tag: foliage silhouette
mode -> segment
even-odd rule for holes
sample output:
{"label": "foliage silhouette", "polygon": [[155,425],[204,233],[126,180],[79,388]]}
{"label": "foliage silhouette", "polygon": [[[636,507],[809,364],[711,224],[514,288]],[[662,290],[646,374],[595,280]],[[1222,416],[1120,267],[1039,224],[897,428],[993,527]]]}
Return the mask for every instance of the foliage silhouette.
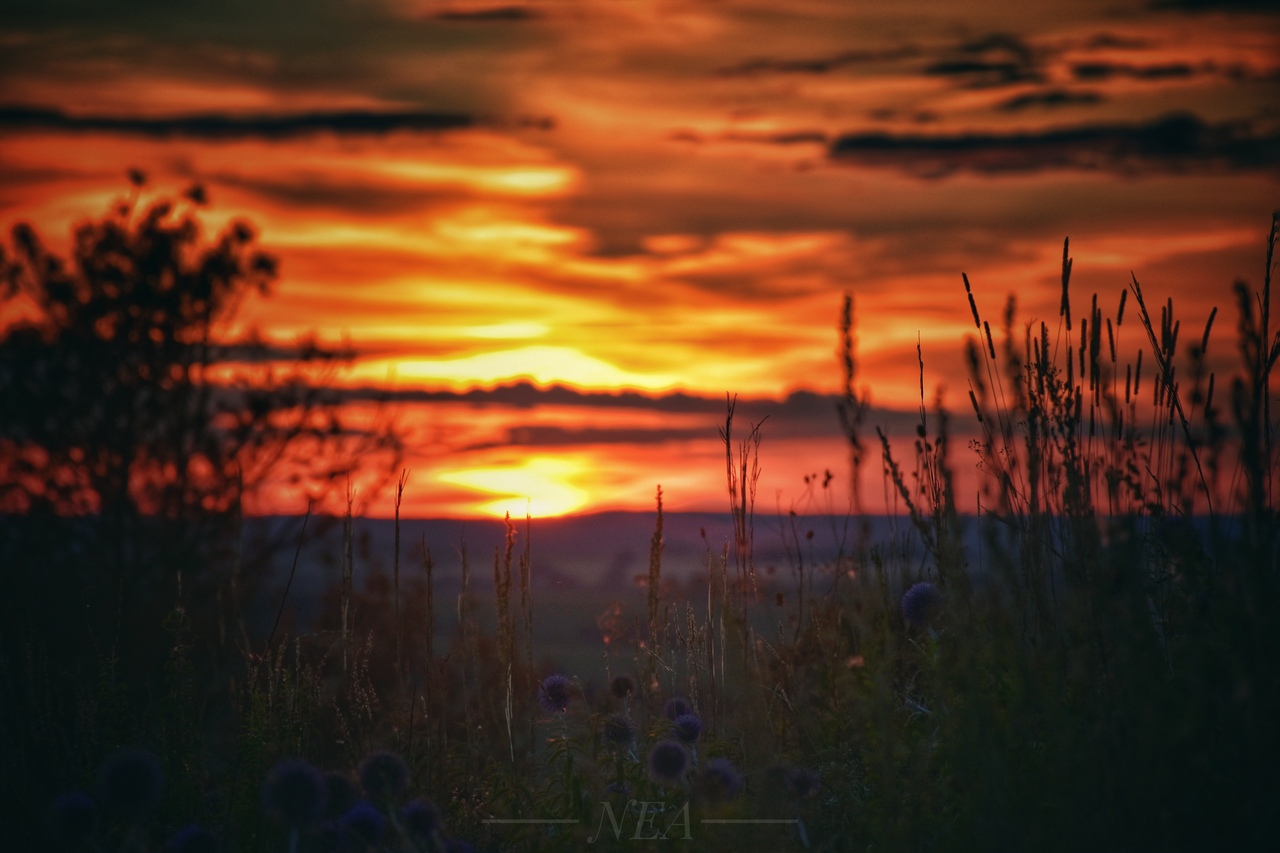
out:
{"label": "foliage silhouette", "polygon": [[54,612],[75,604],[88,634],[61,626],[49,639],[67,646],[89,641],[122,656],[151,646],[163,613],[174,606],[206,606],[217,599],[228,571],[243,568],[240,593],[254,575],[242,548],[240,525],[243,500],[280,481],[318,498],[372,451],[387,451],[390,471],[399,444],[390,431],[355,432],[343,427],[329,379],[351,355],[304,341],[296,349],[270,348],[253,332],[233,338],[237,310],[250,294],[268,295],[279,274],[276,259],[258,247],[252,226],[237,220],[209,242],[202,238],[198,212],[208,202],[203,186],[191,187],[181,199],[140,204],[145,175],[130,170],[131,193],[101,218],[76,227],[69,259],[50,251],[30,224],[14,226],[9,250],[0,247],[0,316],[16,317],[0,329],[0,556],[11,582],[5,623],[38,629]]}

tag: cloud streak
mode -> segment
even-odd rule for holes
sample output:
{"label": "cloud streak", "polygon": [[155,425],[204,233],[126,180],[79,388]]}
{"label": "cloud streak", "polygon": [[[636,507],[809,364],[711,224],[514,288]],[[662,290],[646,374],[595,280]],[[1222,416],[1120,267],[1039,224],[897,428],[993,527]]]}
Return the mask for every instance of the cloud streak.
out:
{"label": "cloud streak", "polygon": [[[857,296],[860,377],[880,407],[912,410],[918,403],[917,342],[923,342],[926,393],[942,385],[954,410],[966,410],[963,339],[972,329],[958,273],[970,274],[984,313],[997,317],[1003,293],[1017,293],[1020,319],[1056,317],[1062,236],[1077,254],[1074,288],[1113,300],[1131,270],[1196,326],[1214,303],[1230,307],[1230,280],[1258,273],[1260,230],[1278,189],[1275,38],[1255,15],[1156,13],[1140,0],[1116,16],[1108,0],[1047,0],[1016,6],[935,3],[860,4],[839,0],[375,0],[314,0],[300,17],[293,3],[227,0],[214,4],[26,0],[0,26],[8,64],[0,76],[0,219],[29,221],[52,239],[64,239],[81,219],[118,201],[131,164],[151,175],[144,199],[202,182],[210,192],[209,233],[231,216],[253,221],[283,270],[271,300],[247,299],[227,343],[260,328],[267,350],[225,350],[249,372],[293,355],[292,343],[311,330],[357,350],[349,369],[324,382],[375,389],[343,398],[353,412],[372,411],[388,384],[415,429],[415,475],[448,466],[461,484],[503,470],[591,493],[591,503],[630,507],[647,500],[658,472],[673,499],[701,494],[721,505],[723,390],[740,392],[739,417],[767,421],[769,494],[846,455],[833,410],[837,310],[844,292]],[[532,457],[572,463],[569,470],[525,469]],[[1231,347],[1216,347],[1214,369],[1231,370]],[[476,507],[461,491],[446,501],[460,513]]]}
{"label": "cloud streak", "polygon": [[535,20],[542,16],[533,9],[527,6],[509,5],[477,8],[471,9],[447,9],[431,16],[439,20],[446,21],[489,22],[501,22]]}
{"label": "cloud streak", "polygon": [[476,117],[463,113],[424,111],[380,112],[358,110],[274,115],[197,114],[159,118],[97,115],[70,115],[57,109],[19,106],[0,107],[0,129],[15,130],[116,133],[159,139],[176,138],[194,138],[210,140],[257,138],[269,140],[283,140],[325,132],[345,136],[378,136],[398,131],[437,132],[470,128],[477,124]]}
{"label": "cloud streak", "polygon": [[1029,92],[1014,96],[1001,103],[998,108],[1007,112],[1016,112],[1036,107],[1053,109],[1072,106],[1090,106],[1102,103],[1106,99],[1100,94],[1093,91],[1079,91],[1054,88],[1038,91]]}
{"label": "cloud streak", "polygon": [[896,168],[922,178],[942,178],[962,171],[989,175],[1016,174],[1054,170],[1102,171],[1128,174],[1239,171],[1275,171],[1280,161],[1280,134],[1273,130],[1254,131],[1246,122],[1211,125],[1192,115],[1178,114],[1143,123],[1082,125],[1036,132],[982,132],[929,135],[873,133],[847,134],[836,139],[828,150],[832,161],[871,167]]}
{"label": "cloud streak", "polygon": [[[342,400],[413,404],[460,404],[528,410],[547,406],[604,410],[632,410],[674,415],[700,415],[722,419],[726,410],[726,398],[676,392],[650,395],[633,391],[606,392],[555,385],[540,387],[529,382],[518,382],[487,388],[473,388],[462,391],[416,389],[389,389],[370,386],[334,389]],[[768,422],[780,434],[792,437],[840,435],[835,409],[842,397],[797,390],[780,400],[747,397],[736,402],[736,417],[743,422]],[[512,442],[527,444],[555,444],[571,433],[589,431],[603,442],[614,443],[623,434],[647,437],[651,441],[668,441],[683,434],[683,430],[638,429],[629,427],[611,429],[513,426],[509,431]],[[885,425],[895,431],[909,431],[918,420],[918,413],[874,406],[868,408],[867,422]]]}
{"label": "cloud streak", "polygon": [[766,57],[758,57],[718,69],[717,74],[724,77],[751,76],[766,74],[825,74],[841,68],[877,63],[893,62],[919,57],[922,53],[922,49],[912,44],[878,50],[862,50],[848,51],[821,57],[786,59]]}
{"label": "cloud streak", "polygon": [[950,78],[960,85],[972,88],[1002,87],[1022,83],[1044,81],[1041,52],[1019,37],[1004,33],[994,33],[984,37],[962,43],[952,51],[949,57],[929,63],[923,70],[926,75]]}
{"label": "cloud streak", "polygon": [[1272,0],[1155,0],[1149,4],[1151,8],[1160,10],[1165,9],[1189,12],[1219,12],[1228,11],[1275,14],[1279,11]]}

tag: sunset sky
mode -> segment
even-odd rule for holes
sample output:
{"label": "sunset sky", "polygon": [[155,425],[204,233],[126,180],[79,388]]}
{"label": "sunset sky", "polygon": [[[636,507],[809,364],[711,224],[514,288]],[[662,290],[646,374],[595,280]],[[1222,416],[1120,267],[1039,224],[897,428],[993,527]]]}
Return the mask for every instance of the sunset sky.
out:
{"label": "sunset sky", "polygon": [[[961,345],[973,327],[960,276],[967,272],[984,315],[999,318],[1007,293],[1017,293],[1020,323],[1044,320],[1057,329],[1062,238],[1070,236],[1077,315],[1095,291],[1111,313],[1133,271],[1153,302],[1172,297],[1185,326],[1201,330],[1213,304],[1221,307],[1214,365],[1231,369],[1232,281],[1261,282],[1269,215],[1280,203],[1280,22],[1268,2],[1061,0],[968,4],[942,0],[228,0],[7,0],[0,27],[0,226],[29,221],[62,250],[73,226],[127,193],[126,169],[141,168],[155,197],[201,182],[210,192],[209,229],[244,216],[282,264],[274,295],[245,305],[232,336],[254,328],[283,346],[312,331],[324,342],[349,342],[359,355],[343,385],[397,389],[394,415],[408,436],[406,513],[426,516],[648,509],[661,482],[668,510],[725,510],[723,449],[717,438],[726,393],[740,395],[740,426],[764,417],[760,501],[765,508],[822,507],[805,474],[848,471],[830,396],[840,389],[836,328],[844,292],[855,297],[860,377],[889,431],[905,435],[918,400],[916,341],[921,340],[928,399],[939,385],[957,415],[969,411]],[[1118,347],[1131,357],[1145,337],[1126,323]],[[300,511],[297,496],[263,510]],[[389,494],[363,511],[389,514]],[[869,472],[879,510],[879,465]]]}

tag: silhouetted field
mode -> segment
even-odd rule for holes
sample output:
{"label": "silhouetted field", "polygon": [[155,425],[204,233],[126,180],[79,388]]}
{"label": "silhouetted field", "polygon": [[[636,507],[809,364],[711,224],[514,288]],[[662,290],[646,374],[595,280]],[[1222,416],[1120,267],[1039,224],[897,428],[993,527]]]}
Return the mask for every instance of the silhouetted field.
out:
{"label": "silhouetted field", "polygon": [[[905,511],[894,519],[863,515],[858,494],[845,518],[756,515],[755,472],[768,464],[768,444],[729,407],[724,427],[728,514],[663,516],[660,492],[643,531],[627,514],[493,524],[305,518],[249,520],[239,541],[293,541],[245,575],[245,546],[225,548],[196,601],[181,584],[157,621],[164,644],[130,659],[107,636],[67,657],[40,628],[80,613],[41,606],[5,629],[0,732],[6,744],[3,802],[23,819],[5,821],[15,849],[226,850],[630,850],[660,837],[701,851],[1264,849],[1280,829],[1280,685],[1275,677],[1280,641],[1272,371],[1280,346],[1269,319],[1272,224],[1263,289],[1237,288],[1239,370],[1220,378],[1204,369],[1211,328],[1181,341],[1171,302],[1155,318],[1136,279],[1114,313],[1070,310],[1070,260],[1064,245],[1062,311],[1056,326],[1020,327],[1010,310],[1003,335],[973,310],[971,403],[983,434],[973,445],[985,477],[978,515],[957,512],[946,413],[922,401],[914,454],[896,459],[854,388],[853,304],[847,302],[842,330],[846,395],[839,412],[854,466],[878,463]],[[1119,364],[1109,339],[1127,321],[1151,341],[1144,364]],[[128,600],[83,604],[129,610]]]}

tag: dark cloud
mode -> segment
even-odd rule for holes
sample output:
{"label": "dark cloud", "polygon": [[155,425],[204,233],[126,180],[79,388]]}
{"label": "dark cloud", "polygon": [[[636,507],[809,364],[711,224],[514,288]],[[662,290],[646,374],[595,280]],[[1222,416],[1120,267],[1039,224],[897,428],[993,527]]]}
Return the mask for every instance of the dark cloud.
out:
{"label": "dark cloud", "polygon": [[1155,0],[1150,3],[1150,7],[1156,9],[1178,10],[1188,12],[1211,12],[1215,11],[1236,12],[1280,13],[1280,7],[1275,0]]}
{"label": "dark cloud", "polygon": [[904,45],[881,50],[848,51],[824,57],[785,59],[765,57],[749,59],[739,64],[718,69],[717,73],[723,76],[749,76],[761,74],[824,74],[840,68],[877,62],[889,62],[918,57],[921,52],[920,48],[910,45]]}
{"label": "dark cloud", "polygon": [[459,10],[446,10],[433,15],[436,19],[446,21],[475,21],[479,22],[518,21],[533,20],[541,16],[528,6],[498,6],[486,8]]}
{"label": "dark cloud", "polygon": [[[346,401],[375,400],[390,403],[457,403],[527,409],[539,406],[577,407],[584,409],[635,409],[677,415],[706,415],[710,430],[724,421],[727,399],[676,392],[654,396],[632,391],[611,392],[582,390],[561,385],[542,388],[523,381],[492,388],[475,388],[464,391],[438,391],[411,389],[355,388],[340,389],[334,392]],[[743,399],[736,400],[735,424],[767,422],[774,435],[792,437],[840,436],[836,407],[840,397],[796,390],[783,400]],[[650,443],[705,438],[707,430],[682,428],[666,430],[629,427],[583,427],[570,429],[548,426],[511,428],[507,443],[531,445],[576,445],[594,443]],[[866,417],[867,423],[881,425],[894,432],[910,431],[918,419],[918,413],[872,407]]]}
{"label": "dark cloud", "polygon": [[527,409],[542,405],[646,409],[672,413],[724,411],[725,401],[677,392],[656,397],[632,391],[610,392],[580,390],[560,385],[541,388],[524,381],[492,388],[474,388],[463,391],[405,389],[388,391],[380,388],[352,388],[342,390],[343,396],[353,400],[389,398],[393,402],[456,402],[474,404],[488,404]]}
{"label": "dark cloud", "polygon": [[1139,124],[1099,124],[1021,133],[975,133],[944,135],[893,135],[885,133],[850,134],[836,139],[828,149],[833,160],[870,166],[895,167],[921,177],[939,178],[962,170],[986,174],[1009,174],[1061,169],[1127,173],[1232,170],[1274,170],[1280,162],[1280,134],[1274,129],[1257,132],[1247,123],[1211,125],[1194,116],[1178,114]]}
{"label": "dark cloud", "polygon": [[1198,70],[1186,63],[1170,63],[1141,66],[1125,63],[1095,62],[1076,63],[1072,67],[1072,74],[1079,80],[1100,81],[1120,77],[1132,79],[1153,81],[1173,79],[1186,79],[1194,76]]}
{"label": "dark cloud", "polygon": [[924,68],[926,74],[934,76],[944,76],[962,79],[965,85],[975,88],[997,87],[1042,79],[1039,72],[1017,62],[968,59],[939,61]]}
{"label": "dark cloud", "polygon": [[[825,144],[829,141],[826,133],[816,130],[796,130],[769,134],[759,134],[736,132],[727,133],[718,138],[739,142],[762,142],[778,145]],[[695,141],[693,138],[686,141]]]}
{"label": "dark cloud", "polygon": [[1015,112],[1034,107],[1055,108],[1080,105],[1095,105],[1101,103],[1104,99],[1099,93],[1090,91],[1077,91],[1058,89],[1048,89],[1046,90],[1024,93],[1010,98],[999,104],[999,109],[1009,112]]}
{"label": "dark cloud", "polygon": [[924,74],[951,78],[961,85],[970,88],[990,88],[1043,80],[1040,54],[1026,42],[1016,36],[1002,33],[993,33],[980,38],[964,42],[949,51],[947,56],[924,67]]}
{"label": "dark cloud", "polygon": [[231,364],[261,364],[279,362],[286,363],[344,361],[354,357],[356,351],[350,347],[327,348],[312,341],[302,341],[293,346],[266,343],[258,340],[247,340],[228,344],[216,345],[210,348],[210,357],[212,361]]}
{"label": "dark cloud", "polygon": [[472,127],[476,122],[475,118],[464,113],[343,111],[302,113],[289,115],[258,115],[198,114],[160,118],[118,116],[74,116],[55,109],[18,106],[0,107],[0,129],[105,132],[160,138],[183,137],[207,139],[251,138],[282,139],[327,132],[343,135],[379,135],[397,131],[419,131],[436,132]]}
{"label": "dark cloud", "polygon": [[890,107],[880,107],[869,112],[868,117],[876,121],[892,121],[901,120],[910,121],[920,124],[936,123],[940,117],[936,112],[925,110],[905,111]]}
{"label": "dark cloud", "polygon": [[1119,49],[1138,50],[1147,48],[1151,45],[1147,40],[1106,32],[1101,32],[1091,37],[1084,45],[1087,50]]}
{"label": "dark cloud", "polygon": [[[1002,33],[995,33],[954,45],[936,54],[923,69],[924,74],[952,78],[962,85],[972,87],[1000,86],[1042,80],[1041,53],[1016,36]],[[844,67],[916,59],[927,55],[923,49],[914,45],[901,45],[885,49],[848,51],[827,56],[794,58],[760,57],[719,69],[717,73],[723,76],[751,76],[765,74],[796,74],[819,75],[829,73]]]}
{"label": "dark cloud", "polygon": [[566,428],[555,426],[522,426],[509,428],[503,441],[468,445],[458,448],[456,452],[470,452],[503,447],[579,447],[587,445],[626,444],[660,444],[673,442],[701,440],[714,436],[714,427],[709,419],[706,427],[694,429],[648,429],[617,427],[602,427]]}

